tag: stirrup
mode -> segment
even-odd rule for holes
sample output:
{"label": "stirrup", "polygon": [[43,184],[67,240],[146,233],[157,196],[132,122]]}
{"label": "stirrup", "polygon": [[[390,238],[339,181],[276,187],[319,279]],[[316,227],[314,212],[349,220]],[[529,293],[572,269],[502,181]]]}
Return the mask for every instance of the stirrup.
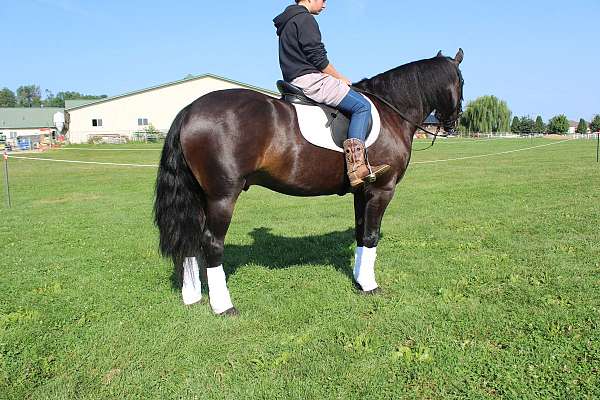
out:
{"label": "stirrup", "polygon": [[365,147],[364,153],[365,159],[365,163],[369,171],[369,174],[365,177],[363,178],[364,182],[371,183],[375,182],[376,180],[376,176],[372,169],[368,159],[368,155],[366,149],[366,145]]}

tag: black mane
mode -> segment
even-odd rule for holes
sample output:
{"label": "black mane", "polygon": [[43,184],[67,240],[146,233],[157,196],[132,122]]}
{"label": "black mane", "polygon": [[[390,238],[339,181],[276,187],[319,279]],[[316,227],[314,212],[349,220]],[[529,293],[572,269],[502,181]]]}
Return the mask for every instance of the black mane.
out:
{"label": "black mane", "polygon": [[359,88],[373,93],[383,97],[402,110],[416,109],[425,116],[435,108],[436,101],[444,95],[444,89],[456,82],[457,76],[461,79],[459,70],[453,60],[448,57],[433,57],[433,58],[421,60],[409,63],[379,74],[371,78],[366,78],[353,85]]}

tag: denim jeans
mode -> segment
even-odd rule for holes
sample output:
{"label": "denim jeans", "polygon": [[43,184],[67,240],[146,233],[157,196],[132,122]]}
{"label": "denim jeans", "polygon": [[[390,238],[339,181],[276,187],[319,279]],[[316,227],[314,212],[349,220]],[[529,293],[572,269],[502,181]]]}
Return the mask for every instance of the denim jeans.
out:
{"label": "denim jeans", "polygon": [[351,119],[348,134],[348,138],[355,138],[365,142],[368,127],[371,117],[371,104],[362,95],[351,89],[350,91],[339,104],[336,108],[346,113],[351,114]]}

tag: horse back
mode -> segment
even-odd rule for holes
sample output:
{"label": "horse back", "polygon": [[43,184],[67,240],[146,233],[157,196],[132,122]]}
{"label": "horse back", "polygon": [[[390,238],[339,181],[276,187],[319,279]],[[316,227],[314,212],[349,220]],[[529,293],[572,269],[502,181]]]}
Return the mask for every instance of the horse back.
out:
{"label": "horse back", "polygon": [[260,185],[285,194],[304,196],[347,193],[348,185],[345,175],[343,154],[315,146],[307,142],[300,133],[296,112],[291,104],[255,91],[244,89],[230,89],[208,93],[190,104],[180,132],[182,148],[187,162],[203,189],[218,195],[235,190],[240,186],[246,190],[252,185]]}

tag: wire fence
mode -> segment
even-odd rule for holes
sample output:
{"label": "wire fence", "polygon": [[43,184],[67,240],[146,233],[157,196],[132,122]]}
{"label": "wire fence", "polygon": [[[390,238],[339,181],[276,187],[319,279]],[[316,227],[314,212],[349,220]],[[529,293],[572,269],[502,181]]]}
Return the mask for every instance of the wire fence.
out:
{"label": "wire fence", "polygon": [[[119,167],[150,168],[155,169],[159,166],[154,164],[116,163],[111,162],[91,161],[73,160],[52,158],[36,157],[25,155],[19,155],[9,154],[5,151],[3,152],[5,196],[7,204],[7,207],[11,207],[8,173],[8,160],[10,159],[60,163],[79,164]],[[490,157],[525,151],[556,145],[580,139],[589,139],[589,135],[581,135],[577,136],[573,135],[571,137],[553,142],[511,150],[499,152],[460,157],[423,161],[413,161],[411,164],[423,165],[428,164],[434,164]],[[65,150],[106,151],[138,151],[142,150],[147,151],[155,151],[160,149],[151,149],[121,148],[107,149],[65,148]],[[600,140],[598,140],[596,159],[598,163],[600,155]],[[506,138],[506,136],[495,138],[496,139]],[[600,139],[600,135],[596,135],[596,139]]]}

